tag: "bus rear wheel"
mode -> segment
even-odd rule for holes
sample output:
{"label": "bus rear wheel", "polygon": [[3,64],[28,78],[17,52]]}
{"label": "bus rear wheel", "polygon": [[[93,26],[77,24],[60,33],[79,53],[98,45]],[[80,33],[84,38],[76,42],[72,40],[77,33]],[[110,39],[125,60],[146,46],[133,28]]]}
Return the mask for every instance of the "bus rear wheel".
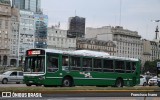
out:
{"label": "bus rear wheel", "polygon": [[123,80],[119,78],[116,80],[115,87],[123,87]]}
{"label": "bus rear wheel", "polygon": [[72,87],[73,86],[72,82],[73,83],[72,79],[68,77],[67,77],[63,79],[62,84],[63,87]]}

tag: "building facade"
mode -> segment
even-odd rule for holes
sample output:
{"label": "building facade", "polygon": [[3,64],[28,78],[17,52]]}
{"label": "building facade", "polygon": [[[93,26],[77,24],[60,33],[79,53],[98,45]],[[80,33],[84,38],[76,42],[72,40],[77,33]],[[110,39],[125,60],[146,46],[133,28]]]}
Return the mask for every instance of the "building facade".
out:
{"label": "building facade", "polygon": [[147,40],[145,39],[141,40],[143,41],[143,49],[144,47],[143,52],[142,59],[143,57],[142,61],[142,65],[144,65],[146,61],[153,61],[159,59],[160,59],[160,42]]}
{"label": "building facade", "polygon": [[85,18],[77,16],[73,17],[70,17],[69,20],[69,27],[67,35],[69,38],[83,38],[85,34]]}
{"label": "building facade", "polygon": [[[113,33],[111,31],[112,27],[110,26],[105,26],[97,28],[87,27],[86,30],[85,38],[98,38],[96,37],[100,34],[103,34],[108,33],[106,34]],[[111,39],[112,41],[112,38],[104,37],[108,39],[105,40],[107,40]]]}
{"label": "building facade", "polygon": [[[143,50],[143,44],[141,40],[141,36],[135,31],[131,31],[126,29],[122,29],[124,28],[119,26],[114,27],[108,26],[104,26],[106,27],[96,28],[86,28],[86,35],[87,37],[91,37],[91,36],[95,38],[97,38],[97,40],[110,41],[108,40],[113,41],[116,43],[117,52],[116,50],[116,56],[122,57],[137,58],[141,59],[141,55]],[[88,34],[90,35],[87,35]]]}
{"label": "building facade", "polygon": [[15,7],[21,10],[28,10],[33,12],[37,12],[41,11],[41,0],[12,0],[12,7]]}
{"label": "building facade", "polygon": [[16,66],[18,62],[18,51],[17,53],[18,49],[19,37],[19,24],[20,26],[19,22],[20,20],[19,9],[15,8],[10,9],[12,10],[11,23],[11,32],[10,36],[11,34],[10,39],[10,58],[9,56],[10,61],[10,65]]}
{"label": "building facade", "polygon": [[152,41],[150,41],[151,49],[151,60],[153,61],[159,59],[160,59],[160,42]]}
{"label": "building facade", "polygon": [[48,20],[48,16],[43,14],[36,14],[34,15],[35,21],[35,48],[47,48],[47,34]]}
{"label": "building facade", "polygon": [[[21,10],[20,11],[20,20],[19,35],[20,33],[19,38],[19,48],[18,46],[19,50],[18,48],[19,54],[19,58],[25,57],[24,56],[27,49],[29,49],[34,48],[35,34],[35,26],[34,13],[29,11]],[[20,60],[22,59],[18,59]]]}
{"label": "building facade", "polygon": [[0,65],[8,65],[9,63],[10,46],[10,39],[11,27],[10,29],[11,21],[11,10],[10,1],[8,0],[3,0],[3,1],[1,0],[0,3],[0,45],[1,43],[0,50]]}
{"label": "building facade", "polygon": [[106,52],[112,56],[115,56],[116,54],[116,50],[117,52],[116,47],[116,46],[114,42],[110,41],[106,41],[98,40],[94,38],[92,38],[88,39],[90,38],[87,39],[83,38],[79,39],[81,38],[77,39],[77,49],[79,50],[83,50],[83,49],[87,50],[100,51]]}
{"label": "building facade", "polygon": [[67,35],[67,30],[63,30],[55,27],[53,26],[51,27],[49,27],[48,30],[47,43],[48,47],[46,48],[57,49],[71,50],[75,50],[76,48],[76,38],[68,38]]}

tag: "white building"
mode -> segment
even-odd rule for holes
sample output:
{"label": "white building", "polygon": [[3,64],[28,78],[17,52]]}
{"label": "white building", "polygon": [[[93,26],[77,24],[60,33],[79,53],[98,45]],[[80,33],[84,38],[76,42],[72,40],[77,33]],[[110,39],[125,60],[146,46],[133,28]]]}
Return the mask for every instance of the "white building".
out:
{"label": "white building", "polygon": [[[114,27],[106,26],[105,27],[97,28],[86,28],[86,37],[89,38],[97,38],[99,40],[110,41],[108,40],[113,41],[117,44],[116,45],[117,50],[116,55],[122,57],[139,58],[141,58],[141,56],[143,49],[143,44],[141,40],[141,36],[137,34],[139,33],[135,31],[126,30],[128,29],[123,29],[123,27],[118,26]],[[87,35],[88,34],[90,35]]]}
{"label": "white building", "polygon": [[[9,65],[9,61],[10,45],[10,35],[11,31],[10,27],[11,19],[11,8],[9,0],[4,0],[6,1],[1,1],[0,4],[0,65]],[[7,1],[9,2],[6,2]]]}
{"label": "white building", "polygon": [[145,39],[141,40],[143,41],[143,49],[144,47],[143,52],[142,58],[143,58],[141,62],[142,62],[142,65],[144,65],[146,61],[153,61],[159,59],[160,59],[160,42],[154,41],[150,41]]}
{"label": "white building", "polygon": [[63,30],[53,26],[51,27],[49,27],[48,30],[47,43],[48,47],[47,48],[62,49],[75,50],[76,48],[76,38],[67,38],[67,30]]}
{"label": "white building", "polygon": [[[97,36],[98,34],[111,33],[111,28],[113,27],[109,26],[102,26],[104,27],[94,28],[90,27],[86,28],[86,31],[85,38],[97,38]],[[107,40],[109,40],[108,38]]]}
{"label": "white building", "polygon": [[19,18],[20,18],[19,14],[19,10],[17,8],[13,8],[10,10],[12,10],[11,25],[11,32],[10,37],[11,35],[10,40],[10,58],[9,56],[10,61],[10,65],[12,65],[16,66],[18,59],[18,51],[17,53],[18,49],[18,45],[19,37],[18,39],[19,35]]}
{"label": "white building", "polygon": [[22,56],[24,57],[26,50],[29,49],[34,48],[34,42],[35,36],[34,38],[35,30],[35,26],[34,17],[34,13],[30,11],[20,10],[20,20],[19,35],[20,33],[19,42],[20,42],[19,47],[19,56],[22,57]]}

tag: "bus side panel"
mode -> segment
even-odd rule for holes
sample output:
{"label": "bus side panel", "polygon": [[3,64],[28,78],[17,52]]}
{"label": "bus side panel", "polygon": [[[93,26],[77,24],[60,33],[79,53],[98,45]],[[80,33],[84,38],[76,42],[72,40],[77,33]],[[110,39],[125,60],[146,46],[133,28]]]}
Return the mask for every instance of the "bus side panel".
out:
{"label": "bus side panel", "polygon": [[44,85],[61,85],[62,83],[62,76],[59,75],[59,72],[54,72],[56,73],[47,73],[45,78]]}
{"label": "bus side panel", "polygon": [[112,86],[115,82],[115,78],[113,78],[113,73],[108,73],[110,74],[105,73],[95,72],[80,72],[77,71],[73,72],[67,75],[71,76],[75,76],[73,77],[74,83],[75,85],[84,86],[86,85],[91,86],[99,86],[97,85],[106,86]]}

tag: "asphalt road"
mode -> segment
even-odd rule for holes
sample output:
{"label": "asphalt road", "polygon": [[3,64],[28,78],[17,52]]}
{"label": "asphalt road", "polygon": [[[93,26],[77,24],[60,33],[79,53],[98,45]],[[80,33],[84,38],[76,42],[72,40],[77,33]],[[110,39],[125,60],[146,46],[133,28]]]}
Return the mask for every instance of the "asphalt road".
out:
{"label": "asphalt road", "polygon": [[160,100],[159,97],[50,97],[36,98],[1,98],[0,96],[0,99],[5,100]]}
{"label": "asphalt road", "polygon": [[[7,99],[20,100],[24,100],[22,99],[27,100],[160,100],[159,97],[160,99],[160,92],[129,92],[129,91],[127,92],[115,92],[117,93],[113,92],[99,93],[87,93],[89,92],[85,93],[86,92],[82,93],[61,93],[47,94],[44,93],[42,95],[41,93],[42,97],[38,97],[38,98],[36,97],[32,98],[24,97],[26,98],[20,97],[16,97],[8,98],[8,97],[6,98],[2,97],[2,93],[0,93],[0,99],[9,100]],[[16,84],[11,83],[7,84],[0,84],[0,87],[16,87],[14,88],[22,87],[26,87],[26,85],[24,84]],[[147,94],[147,96],[134,96],[134,94],[139,95],[143,94]],[[155,94],[158,96],[148,96],[148,93],[151,94]],[[143,87],[141,86],[136,86],[136,88]],[[146,88],[150,88],[150,86],[146,86]],[[32,86],[33,88],[37,86]],[[160,87],[154,86],[155,87],[159,88]]]}
{"label": "asphalt road", "polygon": [[[9,82],[11,83],[3,84],[0,82],[0,87],[28,87],[24,84],[17,84],[13,82],[14,83]],[[156,86],[144,86],[147,87],[158,87]],[[139,87],[145,87],[143,86],[134,86],[138,88]],[[36,85],[31,85],[34,86]]]}
{"label": "asphalt road", "polygon": [[0,83],[0,87],[26,87],[26,85],[24,84],[17,84],[13,83],[3,84]]}

